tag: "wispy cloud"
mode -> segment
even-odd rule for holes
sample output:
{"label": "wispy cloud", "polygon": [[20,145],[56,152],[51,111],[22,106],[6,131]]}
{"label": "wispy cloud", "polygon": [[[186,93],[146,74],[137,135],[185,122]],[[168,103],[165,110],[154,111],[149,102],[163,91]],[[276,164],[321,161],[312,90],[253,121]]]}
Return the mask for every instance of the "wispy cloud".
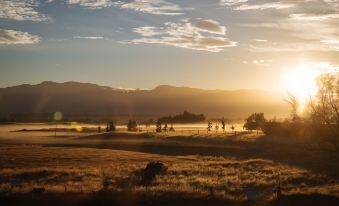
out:
{"label": "wispy cloud", "polygon": [[310,21],[324,21],[339,18],[339,1],[337,0],[306,0],[300,1],[294,0],[298,2],[297,6],[290,16],[290,18],[297,20]]}
{"label": "wispy cloud", "polygon": [[147,26],[143,27],[139,27],[134,29],[134,32],[140,34],[145,37],[150,37],[158,35],[161,35],[162,33],[162,31],[157,31],[157,28],[152,26]]}
{"label": "wispy cloud", "polygon": [[290,8],[295,6],[295,4],[280,2],[272,2],[272,3],[254,4],[253,5],[247,4],[243,4],[235,7],[234,10],[260,10],[273,9],[277,9],[277,10]]}
{"label": "wispy cloud", "polygon": [[163,0],[135,0],[133,1],[128,3],[120,2],[120,8],[138,11],[143,13],[147,13],[157,15],[182,15],[184,10],[188,10],[188,8],[183,8],[181,7],[177,4]]}
{"label": "wispy cloud", "polygon": [[[293,8],[280,11],[277,16],[272,16],[271,19],[264,18],[256,17],[258,19],[252,23],[246,23],[241,25],[246,27],[265,30],[276,33],[278,38],[273,42],[265,42],[268,44],[257,44],[260,43],[266,43],[264,42],[251,42],[250,49],[251,51],[260,52],[268,52],[272,51],[291,52],[300,51],[298,52],[317,51],[338,51],[338,45],[333,42],[333,40],[339,39],[338,27],[337,27],[339,16],[339,0],[290,0],[285,2],[296,5]],[[260,0],[253,0],[252,3],[257,4]],[[266,0],[262,0],[259,2],[267,2]],[[245,3],[239,3],[239,5],[243,5]],[[280,31],[283,35],[278,34]],[[266,15],[270,15],[268,12]]]}
{"label": "wispy cloud", "polygon": [[268,40],[262,39],[254,39],[255,42],[268,42]]}
{"label": "wispy cloud", "polygon": [[73,5],[79,5],[86,8],[91,9],[100,9],[108,7],[118,7],[122,9],[138,11],[139,12],[152,14],[157,15],[179,15],[183,14],[183,11],[188,9],[187,8],[183,8],[178,5],[178,4],[170,2],[166,0],[141,0],[123,1],[101,0],[68,0],[68,4]]}
{"label": "wispy cloud", "polygon": [[256,66],[267,67],[271,66],[271,65],[273,61],[274,60],[268,59],[270,60],[258,59],[254,59],[256,60],[248,61],[246,60],[242,61],[242,63],[248,65],[248,64],[252,64]]}
{"label": "wispy cloud", "polygon": [[99,9],[107,7],[110,7],[116,5],[116,3],[111,0],[68,0],[68,4],[73,5],[81,5],[79,6],[85,7],[89,9]]}
{"label": "wispy cloud", "polygon": [[189,49],[207,51],[214,52],[218,52],[222,51],[225,47],[236,47],[236,42],[229,40],[226,36],[226,27],[221,25],[217,21],[206,19],[184,19],[177,23],[169,22],[165,23],[163,27],[143,27],[135,28],[134,31],[143,37],[137,39],[124,41],[121,43],[138,44],[156,44],[172,46],[184,48]]}
{"label": "wispy cloud", "polygon": [[[303,62],[303,63],[297,66],[297,72],[303,73],[306,70],[310,70],[314,72],[315,74],[315,76],[323,75],[324,74],[328,74],[339,73],[339,65],[333,64],[329,63],[331,62],[313,61],[306,61],[308,62]],[[292,71],[287,71],[287,73],[291,72]],[[295,70],[294,71],[295,73]]]}
{"label": "wispy cloud", "polygon": [[51,19],[43,14],[42,14],[34,9],[36,7],[39,5],[39,2],[34,0],[1,0],[0,3],[0,18],[12,19],[15,20],[22,21],[26,20],[33,21],[44,21],[51,20]]}
{"label": "wispy cloud", "polygon": [[38,36],[30,34],[26,32],[17,31],[11,30],[0,29],[0,45],[3,44],[7,45],[20,44],[34,44],[39,42],[40,40],[40,38]]}
{"label": "wispy cloud", "polygon": [[328,46],[324,44],[318,43],[320,42],[267,42],[265,43],[250,44],[248,49],[252,52],[299,52],[318,51],[335,51],[335,49]]}
{"label": "wispy cloud", "polygon": [[237,5],[248,2],[248,0],[220,0],[219,3],[221,6],[232,6]]}
{"label": "wispy cloud", "polygon": [[292,2],[285,2],[281,1],[275,2],[269,1],[265,2],[261,1],[257,1],[239,0],[220,0],[219,4],[222,6],[224,6],[232,8],[234,10],[246,11],[247,10],[258,10],[275,9],[277,10],[291,8],[295,6],[295,5],[292,0]]}
{"label": "wispy cloud", "polygon": [[339,19],[339,11],[338,13],[326,14],[319,14],[301,13],[292,14],[289,16],[293,19],[297,20],[312,21],[323,21],[331,19]]}
{"label": "wispy cloud", "polygon": [[273,60],[266,60],[261,59],[257,60],[254,60],[252,61],[254,65],[266,67],[269,67],[271,65],[272,61]]}
{"label": "wispy cloud", "polygon": [[336,49],[334,50],[339,51],[339,39],[328,39],[326,40],[321,40],[321,42],[327,45],[331,48]]}
{"label": "wispy cloud", "polygon": [[106,39],[104,37],[100,36],[75,36],[72,38],[76,39],[80,39],[95,40],[101,40]]}

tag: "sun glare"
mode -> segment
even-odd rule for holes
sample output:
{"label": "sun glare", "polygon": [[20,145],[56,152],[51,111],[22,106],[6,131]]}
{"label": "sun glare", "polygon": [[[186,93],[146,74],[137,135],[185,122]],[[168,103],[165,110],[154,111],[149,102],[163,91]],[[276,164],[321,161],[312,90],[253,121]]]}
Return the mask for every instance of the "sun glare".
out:
{"label": "sun glare", "polygon": [[317,83],[317,79],[323,72],[323,68],[329,65],[322,64],[316,63],[318,64],[312,63],[304,63],[291,70],[287,70],[283,75],[283,77],[287,91],[296,97],[299,102],[299,112],[302,112],[304,110],[307,103],[311,97],[317,94],[318,88]]}

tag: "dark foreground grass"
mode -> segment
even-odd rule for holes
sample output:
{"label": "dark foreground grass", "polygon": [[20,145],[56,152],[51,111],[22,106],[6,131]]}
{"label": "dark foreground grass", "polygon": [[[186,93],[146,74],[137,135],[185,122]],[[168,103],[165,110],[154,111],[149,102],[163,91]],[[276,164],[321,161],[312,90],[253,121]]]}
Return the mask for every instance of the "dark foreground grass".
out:
{"label": "dark foreground grass", "polygon": [[105,193],[81,194],[77,193],[59,194],[44,194],[39,196],[30,194],[3,196],[0,197],[1,202],[6,205],[32,205],[43,206],[47,205],[52,206],[63,205],[63,206],[102,205],[111,205],[132,206],[165,205],[202,205],[244,205],[244,203],[238,202],[233,202],[226,200],[219,199],[211,197],[196,197],[192,194],[174,193],[168,193],[165,195],[153,194],[142,192],[137,193],[130,191],[120,192],[116,191],[116,192]]}
{"label": "dark foreground grass", "polygon": [[55,193],[38,195],[30,194],[24,194],[0,195],[0,204],[5,205],[20,206],[24,205],[33,206],[60,206],[58,205],[67,206],[110,206],[114,205],[121,206],[159,206],[157,205],[169,206],[173,205],[180,206],[203,206],[207,205],[226,206],[246,206],[255,205],[278,206],[337,206],[338,204],[339,198],[327,195],[314,194],[304,195],[297,195],[283,196],[278,199],[270,201],[265,203],[252,201],[233,201],[215,198],[213,197],[195,197],[189,194],[175,193],[168,193],[165,195],[153,195],[145,193],[125,192],[115,192],[113,193],[97,193],[89,194],[69,193],[57,194]]}

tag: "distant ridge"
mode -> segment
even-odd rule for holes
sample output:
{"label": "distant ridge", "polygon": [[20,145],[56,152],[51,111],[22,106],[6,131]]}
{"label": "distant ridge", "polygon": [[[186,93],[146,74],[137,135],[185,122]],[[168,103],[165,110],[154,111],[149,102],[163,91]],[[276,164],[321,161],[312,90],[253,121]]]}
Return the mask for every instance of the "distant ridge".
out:
{"label": "distant ridge", "polygon": [[288,108],[280,95],[268,92],[255,90],[238,90],[234,91],[214,90],[208,90],[186,87],[178,87],[167,85],[161,85],[151,90],[141,90],[143,89],[131,90],[119,89],[88,83],[71,82],[59,83],[47,81],[34,85],[26,84],[4,88],[0,88],[0,116],[27,114],[41,114],[52,113],[59,110],[65,114],[94,115],[167,115],[176,114],[186,110],[193,112],[205,114],[214,117],[223,116],[231,118],[243,118],[252,112],[264,112],[269,116],[282,116],[288,114]]}

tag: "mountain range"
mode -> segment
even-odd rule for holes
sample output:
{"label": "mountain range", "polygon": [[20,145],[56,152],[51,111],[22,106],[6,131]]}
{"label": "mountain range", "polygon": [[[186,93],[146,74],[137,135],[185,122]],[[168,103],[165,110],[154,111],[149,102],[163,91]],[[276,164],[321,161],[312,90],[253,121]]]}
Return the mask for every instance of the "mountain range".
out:
{"label": "mountain range", "polygon": [[276,93],[256,90],[237,90],[233,91],[217,90],[209,90],[186,87],[178,87],[166,85],[159,86],[151,90],[141,89],[131,90],[119,89],[88,83],[71,82],[59,83],[47,81],[34,85],[24,84],[22,85],[4,88],[0,88],[0,116],[10,115],[48,114],[59,111],[66,115],[159,115],[170,115],[180,113],[185,110],[196,113],[202,113],[209,117],[219,117],[224,116],[230,118],[243,118],[254,112],[262,112],[271,117],[275,116],[279,117],[288,115],[288,106],[283,100],[283,96]]}

